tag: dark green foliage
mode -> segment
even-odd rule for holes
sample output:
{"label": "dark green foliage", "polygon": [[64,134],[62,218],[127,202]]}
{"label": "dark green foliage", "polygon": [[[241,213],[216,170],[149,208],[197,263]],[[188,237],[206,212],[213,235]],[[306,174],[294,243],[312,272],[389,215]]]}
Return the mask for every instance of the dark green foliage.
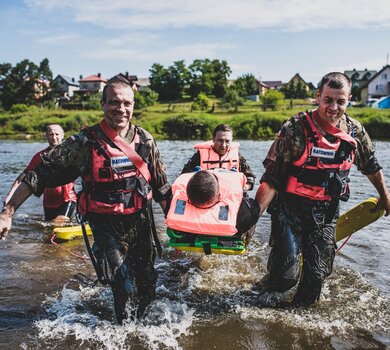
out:
{"label": "dark green foliage", "polygon": [[186,85],[189,75],[188,69],[187,69],[183,60],[174,62],[173,65],[166,68],[160,64],[154,63],[150,70],[150,83],[151,89],[158,93],[159,99],[165,101],[181,99],[184,95]]}
{"label": "dark green foliage", "polygon": [[135,109],[142,109],[147,107],[152,106],[157,102],[158,98],[158,93],[149,88],[142,88],[142,90],[136,91],[135,92]]}
{"label": "dark green foliage", "polygon": [[211,138],[213,130],[217,124],[216,120],[208,115],[199,115],[194,116],[185,114],[180,114],[180,115],[163,120],[163,130],[166,135],[168,139],[176,140],[180,139],[207,140]]}
{"label": "dark green foliage", "polygon": [[231,126],[234,131],[234,137],[237,139],[251,139],[255,140],[272,138],[280,129],[283,123],[287,118],[287,116],[278,114],[279,115],[271,115],[256,114],[252,115],[237,116],[233,118],[229,121],[229,125]]}
{"label": "dark green foliage", "polygon": [[15,104],[11,107],[10,112],[11,113],[13,114],[26,112],[30,109],[29,108],[26,104]]}
{"label": "dark green foliage", "polygon": [[284,96],[282,92],[275,90],[270,90],[265,93],[265,94],[261,96],[261,100],[263,104],[263,110],[267,110],[265,109],[269,108],[272,110],[276,110],[281,103],[283,102],[284,98]]}
{"label": "dark green foliage", "polygon": [[238,93],[234,88],[230,88],[222,99],[220,105],[221,107],[229,109],[234,109],[234,112],[238,113],[238,107],[244,105],[244,98],[240,97]]}
{"label": "dark green foliage", "polygon": [[200,93],[194,101],[194,102],[192,105],[192,109],[194,110],[198,110],[205,111],[209,108],[210,104],[210,100],[209,99],[204,93]]}
{"label": "dark green foliage", "polygon": [[213,95],[217,97],[221,97],[224,96],[227,90],[227,81],[228,77],[231,73],[231,70],[226,60],[221,61],[216,59],[212,61],[208,59],[200,60],[202,59],[196,59],[189,67],[189,72],[190,72],[188,84],[189,87],[188,92],[190,96],[194,98],[201,93],[208,95]]}
{"label": "dark green foliage", "polygon": [[49,65],[49,61],[45,58],[38,66],[34,63],[26,59],[18,63],[13,68],[11,64],[5,63],[0,65],[0,102],[3,107],[8,110],[15,104],[25,104],[29,105],[38,104],[43,104],[53,98],[51,87],[53,81],[52,74]]}
{"label": "dark green foliage", "polygon": [[245,98],[246,97],[252,95],[258,95],[259,93],[259,84],[256,79],[252,74],[246,74],[237,78],[234,84],[237,91],[240,96]]}

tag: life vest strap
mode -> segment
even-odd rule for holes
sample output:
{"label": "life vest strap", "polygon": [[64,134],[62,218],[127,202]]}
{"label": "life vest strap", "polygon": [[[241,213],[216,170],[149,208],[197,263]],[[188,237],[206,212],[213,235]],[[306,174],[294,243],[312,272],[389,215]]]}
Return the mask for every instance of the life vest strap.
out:
{"label": "life vest strap", "polygon": [[99,124],[101,128],[106,135],[132,162],[137,168],[141,174],[146,180],[149,183],[151,180],[151,175],[145,162],[137,152],[111,128],[108,124],[104,118]]}

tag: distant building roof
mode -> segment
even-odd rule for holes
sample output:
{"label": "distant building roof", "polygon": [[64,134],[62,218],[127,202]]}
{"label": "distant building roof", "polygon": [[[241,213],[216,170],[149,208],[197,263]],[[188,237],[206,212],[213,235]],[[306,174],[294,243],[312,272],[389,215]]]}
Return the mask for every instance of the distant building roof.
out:
{"label": "distant building roof", "polygon": [[81,82],[107,82],[107,80],[101,77],[100,73],[97,75],[91,75],[85,78],[82,78],[78,81]]}
{"label": "distant building roof", "polygon": [[304,84],[308,85],[308,83],[301,77],[299,73],[296,73],[290,80],[287,84],[288,85],[296,78],[300,79]]}
{"label": "distant building roof", "polygon": [[372,76],[376,74],[378,72],[375,70],[366,70],[368,69],[362,70],[358,70],[354,69],[352,70],[348,70],[344,71],[344,74],[348,76],[350,79],[355,81],[362,80],[368,80],[372,78]]}
{"label": "distant building roof", "polygon": [[267,87],[272,88],[278,87],[283,85],[282,81],[261,81],[261,83],[266,85]]}
{"label": "distant building roof", "polygon": [[390,65],[387,65],[385,66],[380,70],[373,75],[370,79],[361,86],[361,88],[368,86],[371,81],[373,80],[385,70],[385,69],[390,68]]}
{"label": "distant building roof", "polygon": [[79,84],[76,82],[74,78],[64,75],[60,74],[53,80],[57,80],[59,78],[63,79],[68,85],[73,86],[79,87]]}

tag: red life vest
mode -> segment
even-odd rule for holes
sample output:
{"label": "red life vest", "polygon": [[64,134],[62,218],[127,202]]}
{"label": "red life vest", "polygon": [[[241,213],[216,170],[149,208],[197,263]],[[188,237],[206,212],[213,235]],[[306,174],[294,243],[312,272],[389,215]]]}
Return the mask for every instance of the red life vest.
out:
{"label": "red life vest", "polygon": [[204,143],[197,144],[193,147],[198,150],[200,154],[200,166],[202,170],[206,170],[218,168],[230,169],[234,168],[239,172],[239,151],[238,153],[239,146],[239,142],[232,142],[226,154],[222,156],[215,152],[213,148],[213,141],[209,141]]}
{"label": "red life vest", "polygon": [[[78,209],[81,215],[91,212],[95,213],[115,215],[123,215],[132,214],[145,207],[147,203],[152,197],[151,188],[139,171],[124,153],[117,148],[113,147],[102,139],[93,134],[92,140],[93,144],[91,158],[91,167],[90,174],[84,177],[83,190],[79,199]],[[135,148],[135,144],[140,143],[140,138],[135,128],[135,135],[130,147]]]}
{"label": "red life vest", "polygon": [[179,176],[172,185],[173,198],[171,204],[165,223],[169,228],[180,231],[189,233],[210,235],[223,236],[231,236],[237,233],[236,224],[237,216],[243,196],[243,188],[246,182],[246,176],[242,173],[217,169],[211,171],[215,174],[218,179],[220,192],[220,201],[211,208],[203,209],[193,206],[188,200],[186,190],[188,182],[195,173],[186,173]]}
{"label": "red life vest", "polygon": [[328,201],[335,197],[344,200],[348,200],[349,194],[348,176],[349,171],[353,164],[356,148],[356,141],[347,133],[336,128],[332,128],[337,136],[337,141],[333,143],[329,142],[320,132],[313,122],[311,114],[301,113],[299,119],[302,124],[306,139],[306,146],[302,156],[298,159],[292,162],[285,192],[295,194],[313,200]]}

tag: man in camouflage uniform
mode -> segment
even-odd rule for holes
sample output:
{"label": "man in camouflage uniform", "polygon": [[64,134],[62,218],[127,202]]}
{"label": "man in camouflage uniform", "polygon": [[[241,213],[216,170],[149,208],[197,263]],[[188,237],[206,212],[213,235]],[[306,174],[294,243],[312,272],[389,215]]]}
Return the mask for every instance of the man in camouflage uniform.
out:
{"label": "man in camouflage uniform", "polygon": [[[98,197],[102,207],[116,196],[120,199],[115,204],[118,209],[122,204],[125,208],[131,208],[137,191],[145,196],[141,209],[131,214],[121,215],[117,212],[107,213],[92,212],[88,202],[84,204],[86,213],[85,218],[89,221],[94,237],[93,251],[97,261],[96,268],[99,280],[110,285],[113,292],[116,317],[120,324],[127,316],[125,306],[129,297],[135,295],[134,301],[137,307],[136,316],[141,316],[147,306],[154,299],[157,276],[154,266],[155,250],[152,234],[151,204],[148,195],[152,189],[153,199],[165,210],[167,202],[171,197],[171,191],[157,147],[151,134],[131,123],[134,104],[134,93],[127,81],[114,78],[105,86],[101,103],[105,118],[101,123],[85,129],[78,134],[71,137],[48,153],[42,156],[42,163],[35,171],[29,172],[23,182],[0,214],[0,232],[4,240],[11,225],[12,217],[16,209],[32,194],[40,196],[47,186],[56,186],[70,182],[79,176],[83,177],[83,196]],[[103,130],[101,126],[104,121],[121,139],[134,146],[135,151],[147,165],[151,177],[150,181],[139,184],[144,178],[138,175],[136,189],[132,192],[119,192],[112,187],[109,191],[103,192],[104,184],[91,181],[93,150],[98,150],[94,159],[108,150],[120,151]],[[112,164],[117,157],[113,157],[106,168],[97,169],[110,174],[118,171]],[[137,168],[126,156],[122,156],[128,167],[127,172],[136,172]],[[118,186],[122,183],[120,178],[114,185]],[[133,143],[137,134],[137,141]]]}
{"label": "man in camouflage uniform", "polygon": [[[213,134],[213,148],[216,153],[218,153],[220,159],[227,153],[228,149],[231,144],[233,140],[233,135],[232,131],[228,125],[224,124],[220,124],[214,129]],[[239,153],[239,166],[237,170],[245,175],[247,179],[247,182],[244,190],[247,191],[252,190],[254,186],[255,176],[246,160],[244,156]],[[183,167],[181,174],[191,172],[195,169],[200,166],[200,152],[198,151],[194,153],[194,154]],[[220,163],[217,167],[223,167]]]}
{"label": "man in camouflage uniform", "polygon": [[[262,212],[268,207],[272,223],[270,241],[271,250],[268,263],[268,273],[261,283],[261,305],[272,306],[311,304],[318,301],[325,278],[331,274],[335,253],[335,224],[339,215],[339,200],[348,200],[348,171],[342,170],[341,165],[353,162],[375,187],[380,197],[377,209],[383,208],[388,216],[390,209],[390,195],[385,183],[381,167],[374,155],[374,147],[364,127],[345,113],[350,96],[351,80],[342,73],[329,73],[322,78],[317,95],[319,107],[311,113],[302,113],[289,119],[283,126],[276,140],[272,145],[263,163],[266,169],[256,196]],[[330,149],[326,150],[314,146],[319,139]],[[328,159],[315,156],[314,147],[317,153],[324,151]],[[307,168],[310,164],[316,164],[312,171]],[[340,169],[335,165],[337,158],[340,163]],[[322,193],[317,199],[315,190]],[[308,154],[311,145],[312,154]]]}

